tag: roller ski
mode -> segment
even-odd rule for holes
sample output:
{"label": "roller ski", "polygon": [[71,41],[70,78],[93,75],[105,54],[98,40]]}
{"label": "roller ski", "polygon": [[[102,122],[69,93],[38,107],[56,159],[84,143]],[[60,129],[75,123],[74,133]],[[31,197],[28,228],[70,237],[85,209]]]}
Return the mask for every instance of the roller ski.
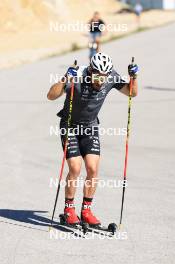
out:
{"label": "roller ski", "polygon": [[94,230],[102,231],[110,233],[112,235],[114,235],[116,233],[117,229],[117,225],[115,223],[111,223],[106,227],[102,226],[100,220],[96,218],[93,214],[91,210],[91,206],[90,203],[86,202],[87,203],[83,204],[81,214],[81,225],[85,224],[84,225],[86,226],[86,230],[87,232],[90,231],[92,232]]}
{"label": "roller ski", "polygon": [[86,223],[82,223],[79,217],[76,215],[75,208],[72,204],[69,204],[64,210],[64,214],[60,214],[59,216],[60,220],[60,225],[62,225],[71,228],[76,229],[82,231],[85,235],[88,231],[88,225]]}

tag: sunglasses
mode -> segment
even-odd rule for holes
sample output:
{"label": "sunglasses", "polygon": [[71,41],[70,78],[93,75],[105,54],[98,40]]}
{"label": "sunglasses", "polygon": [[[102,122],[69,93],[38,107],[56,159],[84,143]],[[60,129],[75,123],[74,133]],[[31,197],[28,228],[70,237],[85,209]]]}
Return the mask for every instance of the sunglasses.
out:
{"label": "sunglasses", "polygon": [[101,76],[109,76],[110,73],[106,74],[103,74],[98,71],[99,70],[93,69],[91,67],[91,73],[94,74]]}

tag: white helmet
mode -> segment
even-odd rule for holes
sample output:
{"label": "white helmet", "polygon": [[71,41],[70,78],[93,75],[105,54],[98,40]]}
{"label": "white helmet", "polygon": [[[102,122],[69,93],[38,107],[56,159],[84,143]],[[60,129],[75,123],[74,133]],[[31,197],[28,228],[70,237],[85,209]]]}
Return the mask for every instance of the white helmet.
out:
{"label": "white helmet", "polygon": [[96,70],[103,74],[107,74],[111,73],[113,66],[112,59],[107,54],[99,52],[100,53],[96,53],[91,59],[91,65],[92,69]]}

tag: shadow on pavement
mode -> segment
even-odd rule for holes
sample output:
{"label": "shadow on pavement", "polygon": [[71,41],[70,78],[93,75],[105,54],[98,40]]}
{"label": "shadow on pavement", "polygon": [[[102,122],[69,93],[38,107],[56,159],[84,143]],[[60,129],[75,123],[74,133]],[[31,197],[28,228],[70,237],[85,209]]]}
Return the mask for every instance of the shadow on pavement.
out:
{"label": "shadow on pavement", "polygon": [[[2,217],[2,221],[0,218],[0,222],[3,223],[12,225],[17,226],[24,227],[29,229],[33,229],[45,232],[49,232],[49,228],[51,223],[51,218],[47,218],[47,217],[43,215],[49,212],[48,211],[28,210],[22,210],[4,209],[0,209],[0,217]],[[53,221],[53,227],[60,231],[66,232],[70,232],[74,234],[75,234],[76,237],[78,235],[71,229],[73,228],[68,228],[65,226],[60,225],[60,224],[57,218],[57,221]],[[32,225],[45,227],[49,227],[48,228],[47,230],[38,228],[39,227],[35,228],[34,226],[29,226]],[[5,218],[14,221],[8,222],[10,221],[4,221],[3,218]],[[20,224],[19,222],[29,224],[31,225],[28,225]]]}
{"label": "shadow on pavement", "polygon": [[[46,217],[41,215],[42,214],[49,213],[46,211],[42,211],[24,210],[20,210],[4,209],[0,209],[0,217],[6,218],[11,220],[15,220],[16,221],[30,224],[42,226],[49,226],[50,222],[50,219]],[[56,222],[55,223],[56,225]]]}

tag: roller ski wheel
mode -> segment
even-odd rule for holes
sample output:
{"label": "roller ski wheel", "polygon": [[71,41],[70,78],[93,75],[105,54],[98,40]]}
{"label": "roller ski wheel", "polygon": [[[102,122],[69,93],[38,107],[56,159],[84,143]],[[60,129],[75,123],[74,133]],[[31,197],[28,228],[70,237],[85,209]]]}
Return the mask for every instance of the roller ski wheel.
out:
{"label": "roller ski wheel", "polygon": [[81,223],[83,233],[86,234],[88,233],[89,229],[89,224],[87,223]]}
{"label": "roller ski wheel", "polygon": [[114,223],[110,223],[108,226],[108,230],[113,236],[115,234],[118,228],[116,224]]}
{"label": "roller ski wheel", "polygon": [[117,232],[118,228],[116,224],[115,223],[111,223],[107,226],[109,227],[103,226],[101,224],[93,225],[89,225],[89,230],[93,231],[94,230],[100,231],[108,233],[110,233],[110,235],[113,235]]}

